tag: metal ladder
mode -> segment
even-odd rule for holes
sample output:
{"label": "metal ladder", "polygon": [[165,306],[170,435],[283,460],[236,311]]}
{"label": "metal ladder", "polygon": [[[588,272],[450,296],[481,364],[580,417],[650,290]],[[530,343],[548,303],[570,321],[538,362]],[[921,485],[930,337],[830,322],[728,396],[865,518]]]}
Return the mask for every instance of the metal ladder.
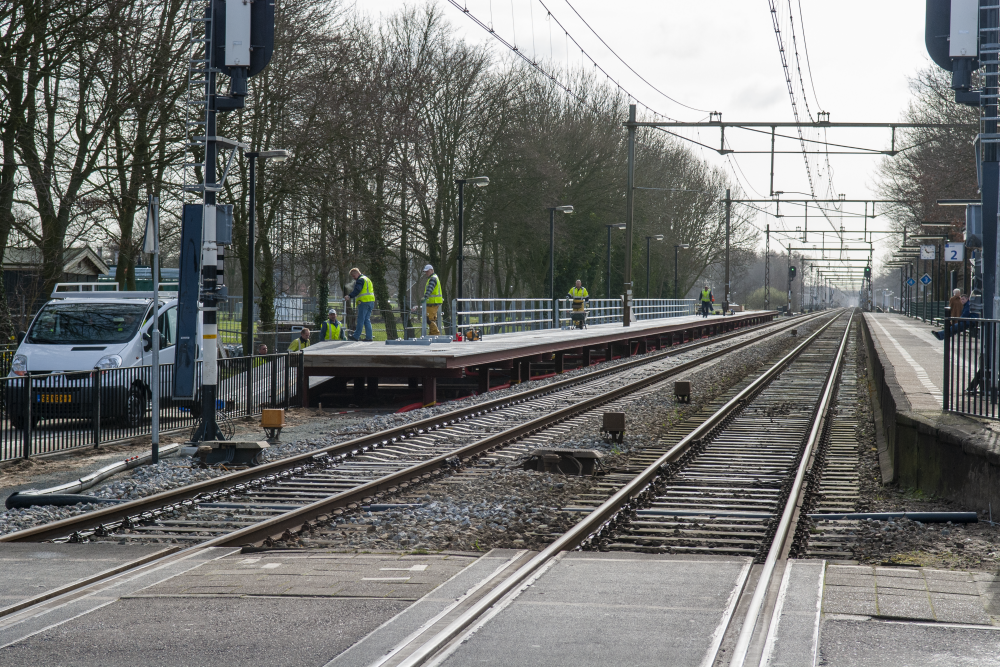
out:
{"label": "metal ladder", "polygon": [[183,187],[186,197],[202,196],[205,186],[204,180],[206,152],[206,136],[208,105],[206,86],[211,69],[210,56],[212,47],[211,36],[211,18],[207,15],[211,0],[191,0],[190,7],[191,36],[189,42],[189,59],[187,77],[187,88],[185,102],[185,148],[183,168]]}

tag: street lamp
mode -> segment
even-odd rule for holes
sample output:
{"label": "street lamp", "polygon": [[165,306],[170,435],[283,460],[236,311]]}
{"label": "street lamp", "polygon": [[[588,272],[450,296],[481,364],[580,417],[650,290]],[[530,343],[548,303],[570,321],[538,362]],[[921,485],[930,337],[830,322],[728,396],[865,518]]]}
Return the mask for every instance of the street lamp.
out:
{"label": "street lamp", "polygon": [[646,299],[650,298],[649,290],[650,276],[650,241],[653,240],[662,241],[664,237],[661,235],[653,235],[651,236],[646,236],[647,245],[646,262],[647,269],[646,272]]}
{"label": "street lamp", "polygon": [[458,247],[458,274],[457,297],[460,301],[463,297],[464,261],[464,184],[474,185],[478,187],[486,187],[489,183],[489,178],[485,176],[480,176],[463,179],[454,179],[459,186],[459,198],[458,231],[457,243]]}
{"label": "street lamp", "polygon": [[554,288],[554,213],[557,211],[569,214],[573,213],[574,209],[572,205],[563,205],[548,208],[550,216],[550,298],[552,305],[554,326],[558,326],[558,309],[556,304]]}
{"label": "street lamp", "polygon": [[[257,160],[272,160],[278,163],[286,161],[290,155],[290,151],[285,149],[277,149],[267,151],[247,152],[244,156],[250,159],[249,170],[249,205],[248,228],[248,268],[246,284],[244,288],[244,300],[249,302],[248,329],[243,341],[245,357],[253,354],[252,346],[253,342],[253,316],[255,277],[255,220],[256,168]],[[244,314],[248,312],[245,305]]]}
{"label": "street lamp", "polygon": [[607,225],[607,269],[606,273],[607,285],[607,299],[611,299],[611,229],[613,228],[623,230],[627,227],[625,223],[616,223]]}
{"label": "street lamp", "polygon": [[678,253],[679,249],[686,249],[690,248],[690,244],[685,243],[683,244],[674,244],[675,252],[675,256],[674,287],[673,291],[675,300],[679,298],[678,293]]}

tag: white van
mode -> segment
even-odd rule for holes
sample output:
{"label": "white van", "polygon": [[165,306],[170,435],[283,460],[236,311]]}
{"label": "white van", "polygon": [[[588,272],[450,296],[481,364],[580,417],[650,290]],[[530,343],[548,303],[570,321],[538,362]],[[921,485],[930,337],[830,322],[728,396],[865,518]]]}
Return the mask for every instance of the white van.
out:
{"label": "white van", "polygon": [[[63,373],[67,375],[39,378],[32,381],[32,423],[48,418],[71,418],[92,419],[95,413],[93,389],[95,371],[125,370],[102,373],[100,379],[102,420],[113,419],[123,426],[135,427],[145,417],[151,397],[149,367],[152,361],[152,292],[61,292],[58,284],[51,300],[39,310],[26,333],[19,335],[19,345],[12,360],[10,377]],[[161,292],[158,307],[160,339],[159,364],[173,365],[177,335],[177,300],[174,292]],[[7,401],[8,413],[15,428],[23,428],[26,411],[23,407],[26,389],[22,383],[8,381]],[[171,394],[172,374],[162,372],[160,393],[164,398]],[[202,341],[202,325],[199,317],[197,340]]]}

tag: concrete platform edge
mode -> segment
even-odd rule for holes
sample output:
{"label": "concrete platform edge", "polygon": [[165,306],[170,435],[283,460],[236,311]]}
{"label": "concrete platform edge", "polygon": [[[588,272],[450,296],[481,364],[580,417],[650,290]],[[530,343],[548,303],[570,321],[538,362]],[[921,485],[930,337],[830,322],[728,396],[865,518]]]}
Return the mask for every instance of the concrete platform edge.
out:
{"label": "concrete platform edge", "polygon": [[895,373],[889,358],[865,317],[862,321],[862,330],[868,358],[869,382],[879,443],[879,455],[884,483],[892,482],[957,501],[971,508],[984,511],[995,501],[1000,508],[1000,435],[979,420],[952,413],[913,410]]}

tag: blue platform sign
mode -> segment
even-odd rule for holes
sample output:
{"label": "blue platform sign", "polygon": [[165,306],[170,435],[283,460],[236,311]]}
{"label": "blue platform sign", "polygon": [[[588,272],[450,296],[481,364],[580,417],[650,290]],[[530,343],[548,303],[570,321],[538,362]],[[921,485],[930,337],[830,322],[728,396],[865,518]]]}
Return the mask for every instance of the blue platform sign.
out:
{"label": "blue platform sign", "polygon": [[920,281],[924,286],[929,286],[932,281],[931,276],[930,278],[929,274],[926,273],[921,276]]}
{"label": "blue platform sign", "polygon": [[916,284],[916,280],[911,277],[906,280],[906,284],[911,287],[912,287]]}

